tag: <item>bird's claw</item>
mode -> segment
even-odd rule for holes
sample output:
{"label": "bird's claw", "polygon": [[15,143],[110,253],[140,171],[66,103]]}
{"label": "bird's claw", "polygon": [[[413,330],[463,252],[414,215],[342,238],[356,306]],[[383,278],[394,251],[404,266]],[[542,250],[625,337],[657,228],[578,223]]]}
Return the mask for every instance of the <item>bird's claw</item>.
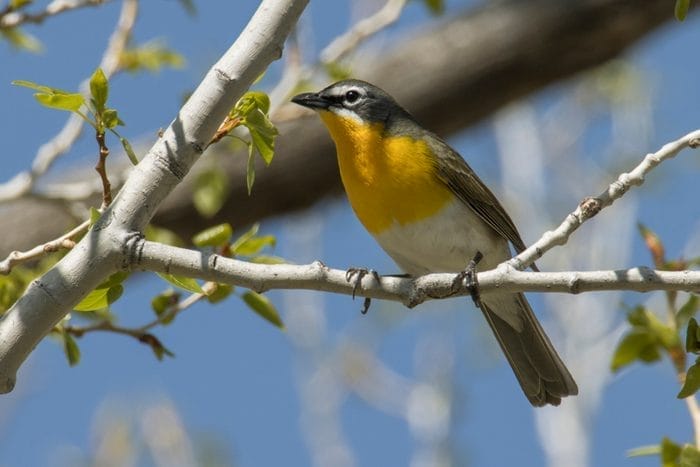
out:
{"label": "bird's claw", "polygon": [[[378,283],[380,281],[380,277],[376,270],[364,268],[349,268],[346,272],[346,281],[353,284],[352,298],[355,299],[356,293],[360,285],[362,280],[367,274],[371,274]],[[365,297],[361,311],[362,314],[366,314],[368,311],[371,304],[371,298]]]}
{"label": "bird's claw", "polygon": [[481,301],[478,281],[477,276],[477,266],[484,256],[481,252],[477,251],[473,259],[470,261],[465,269],[457,274],[452,284],[452,289],[453,293],[458,293],[463,284],[468,289],[471,297],[477,307],[481,309]]}

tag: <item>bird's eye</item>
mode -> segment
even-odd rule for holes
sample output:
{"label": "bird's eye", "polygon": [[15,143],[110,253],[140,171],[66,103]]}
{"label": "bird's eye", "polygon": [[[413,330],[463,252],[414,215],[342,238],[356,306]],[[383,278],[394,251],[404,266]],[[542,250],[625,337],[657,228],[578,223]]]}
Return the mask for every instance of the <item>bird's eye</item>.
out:
{"label": "bird's eye", "polygon": [[345,101],[349,103],[353,103],[357,101],[359,99],[360,95],[358,91],[354,90],[349,90],[345,95]]}

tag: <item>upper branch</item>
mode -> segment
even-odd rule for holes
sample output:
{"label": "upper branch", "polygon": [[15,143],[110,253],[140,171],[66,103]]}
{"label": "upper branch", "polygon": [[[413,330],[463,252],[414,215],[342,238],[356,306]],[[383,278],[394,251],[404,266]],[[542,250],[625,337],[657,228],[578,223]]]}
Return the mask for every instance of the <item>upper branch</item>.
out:
{"label": "upper branch", "polygon": [[49,17],[57,15],[61,13],[89,6],[97,6],[108,2],[111,0],[55,0],[46,6],[44,10],[34,13],[19,11],[9,12],[0,16],[0,29],[5,29],[20,26],[26,23],[41,23]]}

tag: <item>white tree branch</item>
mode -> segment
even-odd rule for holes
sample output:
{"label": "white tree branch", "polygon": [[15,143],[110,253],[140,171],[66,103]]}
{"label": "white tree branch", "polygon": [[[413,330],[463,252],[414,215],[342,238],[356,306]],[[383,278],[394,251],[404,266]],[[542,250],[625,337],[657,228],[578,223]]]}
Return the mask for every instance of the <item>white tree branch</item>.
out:
{"label": "white tree branch", "polygon": [[13,11],[0,16],[0,29],[4,29],[16,27],[28,23],[41,23],[47,18],[69,11],[91,6],[96,6],[107,3],[111,0],[55,0],[50,3],[41,11],[34,13],[30,13],[22,11]]}
{"label": "white tree branch", "polygon": [[[370,274],[366,274],[355,291],[354,283],[348,282],[345,270],[332,269],[317,261],[306,265],[277,265],[257,264],[139,239],[131,250],[130,264],[133,268],[186,276],[248,288],[260,292],[275,289],[303,289],[337,293],[397,301],[411,308],[429,299],[469,295],[468,289],[453,290],[454,274],[446,273],[431,274],[415,278],[384,276],[378,281]],[[583,292],[621,290],[644,292],[661,290],[670,291],[700,292],[700,271],[662,271],[641,267],[627,269],[583,272],[577,271],[551,272],[523,272],[504,265],[492,270],[478,273],[478,280],[481,293],[486,294],[494,292],[554,292],[578,294]]]}
{"label": "white tree branch", "polygon": [[633,186],[642,185],[646,175],[655,167],[663,161],[674,157],[684,148],[696,148],[700,146],[700,129],[689,133],[677,140],[666,144],[655,153],[647,154],[642,161],[631,172],[623,173],[600,194],[596,197],[584,199],[574,211],[568,215],[560,225],[555,230],[545,232],[539,240],[507,262],[509,266],[521,270],[526,268],[555,246],[566,244],[571,234],[579,228],[582,224],[621,197]]}
{"label": "white tree branch", "polygon": [[110,274],[125,267],[141,230],[145,227],[161,202],[183,178],[200,155],[231,108],[255,79],[266,69],[270,62],[280,57],[287,36],[309,0],[263,0],[258,9],[236,41],[211,69],[160,139],[132,172],[114,201],[84,238],[53,268],[30,284],[23,296],[0,318],[0,392],[10,392],[14,386],[17,370],[39,341],[86,295]]}

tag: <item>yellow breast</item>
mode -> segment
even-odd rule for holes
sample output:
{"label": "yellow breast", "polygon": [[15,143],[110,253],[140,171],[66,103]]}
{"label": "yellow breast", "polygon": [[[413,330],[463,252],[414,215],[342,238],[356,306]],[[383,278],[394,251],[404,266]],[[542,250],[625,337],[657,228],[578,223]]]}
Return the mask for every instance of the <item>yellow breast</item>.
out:
{"label": "yellow breast", "polygon": [[341,178],[351,205],[356,214],[367,230],[376,235],[396,224],[404,225],[424,219],[438,212],[451,200],[453,195],[447,187],[437,179],[429,148],[425,142],[406,136],[384,136],[380,124],[366,124],[350,117],[345,118],[324,110],[320,114],[336,145]]}

